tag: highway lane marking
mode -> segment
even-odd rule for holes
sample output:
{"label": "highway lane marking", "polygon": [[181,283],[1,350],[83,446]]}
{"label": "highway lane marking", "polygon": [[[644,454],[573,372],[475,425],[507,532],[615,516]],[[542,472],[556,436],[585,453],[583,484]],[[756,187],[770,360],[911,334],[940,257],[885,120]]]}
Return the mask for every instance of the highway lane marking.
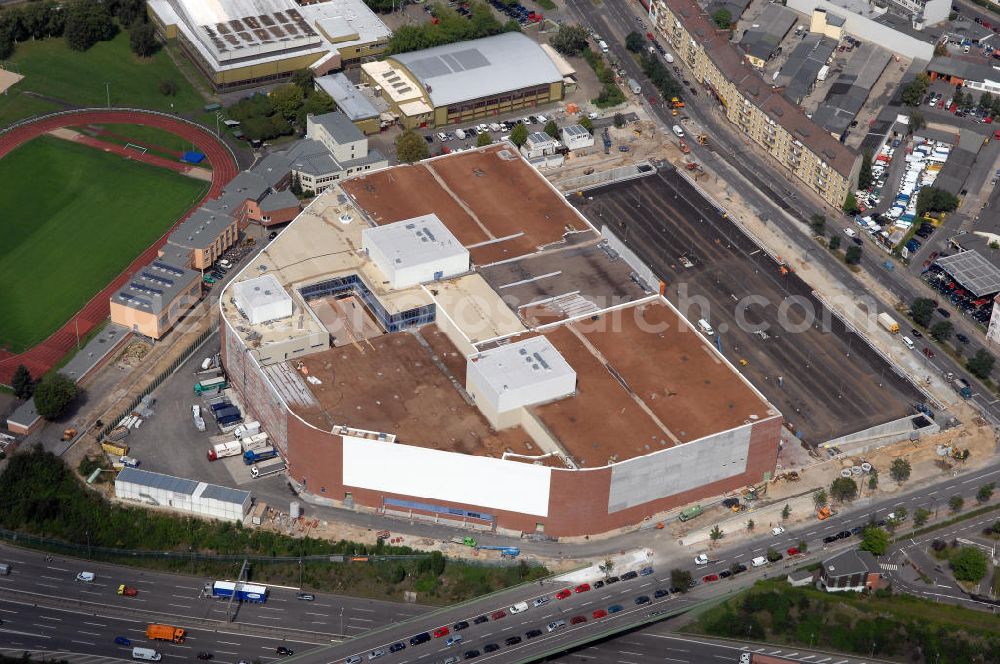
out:
{"label": "highway lane marking", "polygon": [[96,591],[94,591],[82,590],[81,592],[86,594],[97,595],[103,595],[104,593]]}
{"label": "highway lane marking", "polygon": [[54,577],[46,575],[39,575],[39,578],[43,578],[53,580],[59,581],[62,580],[61,577]]}
{"label": "highway lane marking", "polygon": [[645,654],[636,652],[628,651],[616,651],[620,654],[625,655],[637,656],[640,657],[645,656],[643,655]]}
{"label": "highway lane marking", "polygon": [[106,626],[108,625],[99,623],[89,622],[84,621],[83,624],[99,627],[108,627]]}
{"label": "highway lane marking", "polygon": [[47,584],[38,582],[37,581],[35,585],[43,586],[44,587],[57,589],[60,587],[51,584]]}
{"label": "highway lane marking", "polygon": [[48,635],[25,632],[14,630],[0,630],[0,633],[11,634],[15,634],[23,636],[35,637],[36,638],[51,639],[52,637]]}
{"label": "highway lane marking", "polygon": [[375,621],[373,619],[369,619],[356,617],[350,617],[349,620],[354,621],[366,622],[370,623]]}
{"label": "highway lane marking", "polygon": [[274,607],[260,606],[259,609],[266,610],[279,611],[283,611],[286,609]]}
{"label": "highway lane marking", "polygon": [[240,644],[241,643],[234,642],[218,641],[218,643],[229,645],[234,645],[239,646]]}
{"label": "highway lane marking", "polygon": [[193,590],[199,590],[199,589],[195,587],[191,587],[175,585],[174,587],[178,589]]}
{"label": "highway lane marking", "polygon": [[193,608],[187,605],[185,605],[171,604],[173,603],[167,605],[169,606],[186,609],[190,609]]}
{"label": "highway lane marking", "polygon": [[627,660],[623,660],[619,659],[620,660],[616,660],[621,664],[639,664],[636,662],[632,662]]}
{"label": "highway lane marking", "polygon": [[306,615],[322,616],[326,617],[328,614],[313,612],[305,612]]}
{"label": "highway lane marking", "polygon": [[373,613],[376,611],[372,609],[360,608],[359,608],[352,609],[356,611],[363,612]]}
{"label": "highway lane marking", "polygon": [[81,630],[79,630],[79,633],[94,636],[101,636],[101,634],[99,633],[92,632]]}
{"label": "highway lane marking", "polygon": [[18,611],[10,609],[0,609],[0,612],[4,613],[8,613],[15,614],[19,613]]}
{"label": "highway lane marking", "polygon": [[50,566],[46,566],[46,570],[47,569],[58,571],[67,572],[70,571],[67,569]]}
{"label": "highway lane marking", "polygon": [[93,646],[96,644],[95,643],[83,641],[75,640],[71,640],[71,643],[83,644],[84,645]]}
{"label": "highway lane marking", "polygon": [[177,595],[170,595],[175,598],[185,599],[189,599],[191,598],[190,595],[185,595],[181,596]]}
{"label": "highway lane marking", "polygon": [[56,629],[57,627],[58,626],[44,624],[32,623],[33,626],[35,626],[46,629]]}
{"label": "highway lane marking", "polygon": [[679,659],[667,657],[662,658],[666,661],[671,661],[687,663],[690,660],[683,659]]}

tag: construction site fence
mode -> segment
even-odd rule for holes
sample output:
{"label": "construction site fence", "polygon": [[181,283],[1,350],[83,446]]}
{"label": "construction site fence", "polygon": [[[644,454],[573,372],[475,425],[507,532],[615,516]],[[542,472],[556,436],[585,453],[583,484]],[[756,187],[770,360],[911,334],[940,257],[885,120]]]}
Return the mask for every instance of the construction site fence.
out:
{"label": "construction site fence", "polygon": [[[339,564],[362,563],[403,562],[424,560],[430,557],[430,553],[412,554],[407,555],[350,553],[338,554],[321,554],[298,556],[272,556],[249,554],[216,554],[193,551],[163,551],[139,550],[94,546],[5,529],[0,529],[0,540],[24,547],[42,550],[51,553],[101,560],[116,561],[135,559],[174,561],[186,563],[218,563],[247,561],[259,563],[286,564],[332,563]],[[510,566],[518,561],[505,560],[453,558],[444,556],[449,562],[488,567]]]}
{"label": "construction site fence", "polygon": [[100,432],[101,440],[124,419],[136,409],[144,397],[150,394],[180,366],[187,361],[197,348],[209,337],[217,331],[214,327],[209,327],[187,346],[183,352],[165,369],[149,382],[144,388],[132,401],[130,405],[109,421],[105,423]]}

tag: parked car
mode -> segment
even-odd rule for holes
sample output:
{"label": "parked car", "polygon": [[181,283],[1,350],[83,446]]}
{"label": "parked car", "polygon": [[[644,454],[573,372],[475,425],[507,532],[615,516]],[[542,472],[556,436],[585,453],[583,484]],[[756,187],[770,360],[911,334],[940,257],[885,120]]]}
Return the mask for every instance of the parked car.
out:
{"label": "parked car", "polygon": [[570,624],[573,625],[584,623],[586,622],[586,617],[582,615],[578,615],[570,618]]}
{"label": "parked car", "polygon": [[575,588],[575,592],[577,593],[586,592],[591,590],[591,586],[588,583],[584,583],[579,585]]}
{"label": "parked car", "polygon": [[525,633],[526,638],[531,639],[541,635],[544,633],[540,630],[536,629],[532,629]]}
{"label": "parked car", "polygon": [[294,654],[294,651],[289,648],[285,646],[278,646],[276,649],[276,654],[283,656],[290,656]]}
{"label": "parked car", "polygon": [[599,619],[607,616],[608,612],[603,609],[597,609],[592,612],[592,617],[595,619]]}
{"label": "parked car", "polygon": [[457,631],[463,630],[469,626],[469,623],[466,621],[459,621],[453,625],[453,629]]}
{"label": "parked car", "polygon": [[957,333],[959,334],[956,334],[956,339],[960,342],[964,344],[970,343],[969,342],[969,338],[965,335],[961,333]]}
{"label": "parked car", "polygon": [[398,652],[405,649],[405,644],[401,642],[397,642],[389,647],[389,652],[392,653]]}
{"label": "parked car", "polygon": [[710,583],[719,580],[719,576],[715,574],[711,574],[704,576],[702,580],[706,583]]}
{"label": "parked car", "polygon": [[436,628],[433,632],[433,638],[439,638],[448,635],[450,631],[448,627],[442,626],[443,627]]}
{"label": "parked car", "polygon": [[555,595],[556,599],[562,600],[567,598],[571,596],[572,592],[569,588],[558,591]]}
{"label": "parked car", "polygon": [[508,646],[512,646],[521,643],[522,639],[518,636],[512,636],[505,639],[505,644]]}
{"label": "parked car", "polygon": [[660,598],[669,595],[669,591],[667,589],[659,588],[661,589],[657,589],[654,593],[654,597],[656,598]]}
{"label": "parked car", "polygon": [[635,598],[634,603],[637,605],[641,605],[649,603],[651,601],[649,597],[645,595],[642,595]]}
{"label": "parked car", "polygon": [[507,615],[506,611],[501,609],[496,611],[491,614],[491,619],[495,621],[503,618]]}
{"label": "parked car", "polygon": [[911,336],[914,338],[920,338],[923,336],[921,332],[915,328],[911,328]]}
{"label": "parked car", "polygon": [[624,607],[618,603],[613,605],[609,606],[607,610],[609,614],[613,614],[622,611]]}
{"label": "parked car", "polygon": [[621,576],[621,580],[630,580],[634,579],[638,577],[638,572],[634,571],[629,571]]}
{"label": "parked car", "polygon": [[485,615],[481,615],[473,619],[473,624],[480,624],[488,622],[489,618]]}
{"label": "parked car", "polygon": [[941,308],[937,308],[936,310],[938,314],[942,316],[944,318],[950,318],[951,314],[948,310]]}

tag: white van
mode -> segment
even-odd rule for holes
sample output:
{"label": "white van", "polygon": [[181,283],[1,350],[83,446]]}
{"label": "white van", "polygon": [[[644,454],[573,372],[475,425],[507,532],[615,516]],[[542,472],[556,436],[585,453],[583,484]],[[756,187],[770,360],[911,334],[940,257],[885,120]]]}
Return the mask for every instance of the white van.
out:
{"label": "white van", "polygon": [[673,133],[677,136],[681,138],[683,138],[685,134],[683,128],[678,125],[674,124],[672,128]]}
{"label": "white van", "polygon": [[5,576],[10,574],[11,570],[11,565],[4,563],[0,563],[0,576]]}
{"label": "white van", "polygon": [[598,43],[599,48],[600,48],[602,53],[607,54],[609,50],[607,43],[602,40],[599,40]]}
{"label": "white van", "polygon": [[86,583],[93,583],[96,578],[96,574],[92,572],[81,572],[76,575],[76,580]]}
{"label": "white van", "polygon": [[519,602],[509,607],[508,611],[512,614],[517,614],[527,610],[529,607],[527,602]]}
{"label": "white van", "polygon": [[455,131],[455,135],[459,140],[463,140],[466,138],[466,134],[464,130],[462,129],[458,129]]}
{"label": "white van", "polygon": [[901,339],[903,344],[909,349],[912,350],[914,349],[914,344],[912,340],[908,337],[904,335]]}
{"label": "white van", "polygon": [[446,142],[448,139],[448,135],[442,132],[440,132],[436,135],[439,142]]}
{"label": "white van", "polygon": [[759,556],[752,559],[751,563],[753,567],[759,567],[767,565],[767,560],[764,556]]}
{"label": "white van", "polygon": [[134,647],[132,653],[132,658],[137,660],[154,661],[160,661],[162,658],[161,654],[154,649],[139,647]]}
{"label": "white van", "polygon": [[707,320],[703,319],[699,319],[697,322],[697,326],[702,333],[708,336],[714,336],[715,333],[714,330]]}

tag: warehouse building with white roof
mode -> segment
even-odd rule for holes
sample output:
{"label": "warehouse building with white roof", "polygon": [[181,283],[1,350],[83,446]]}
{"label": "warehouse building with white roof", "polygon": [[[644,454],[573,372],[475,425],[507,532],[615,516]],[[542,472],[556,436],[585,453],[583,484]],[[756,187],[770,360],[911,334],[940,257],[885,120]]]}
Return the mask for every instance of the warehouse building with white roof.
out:
{"label": "warehouse building with white roof", "polygon": [[556,63],[540,45],[518,31],[479,39],[455,43],[388,57],[384,61],[362,63],[362,81],[374,87],[388,103],[404,128],[433,127],[464,122],[543,105],[564,99],[564,77]]}

